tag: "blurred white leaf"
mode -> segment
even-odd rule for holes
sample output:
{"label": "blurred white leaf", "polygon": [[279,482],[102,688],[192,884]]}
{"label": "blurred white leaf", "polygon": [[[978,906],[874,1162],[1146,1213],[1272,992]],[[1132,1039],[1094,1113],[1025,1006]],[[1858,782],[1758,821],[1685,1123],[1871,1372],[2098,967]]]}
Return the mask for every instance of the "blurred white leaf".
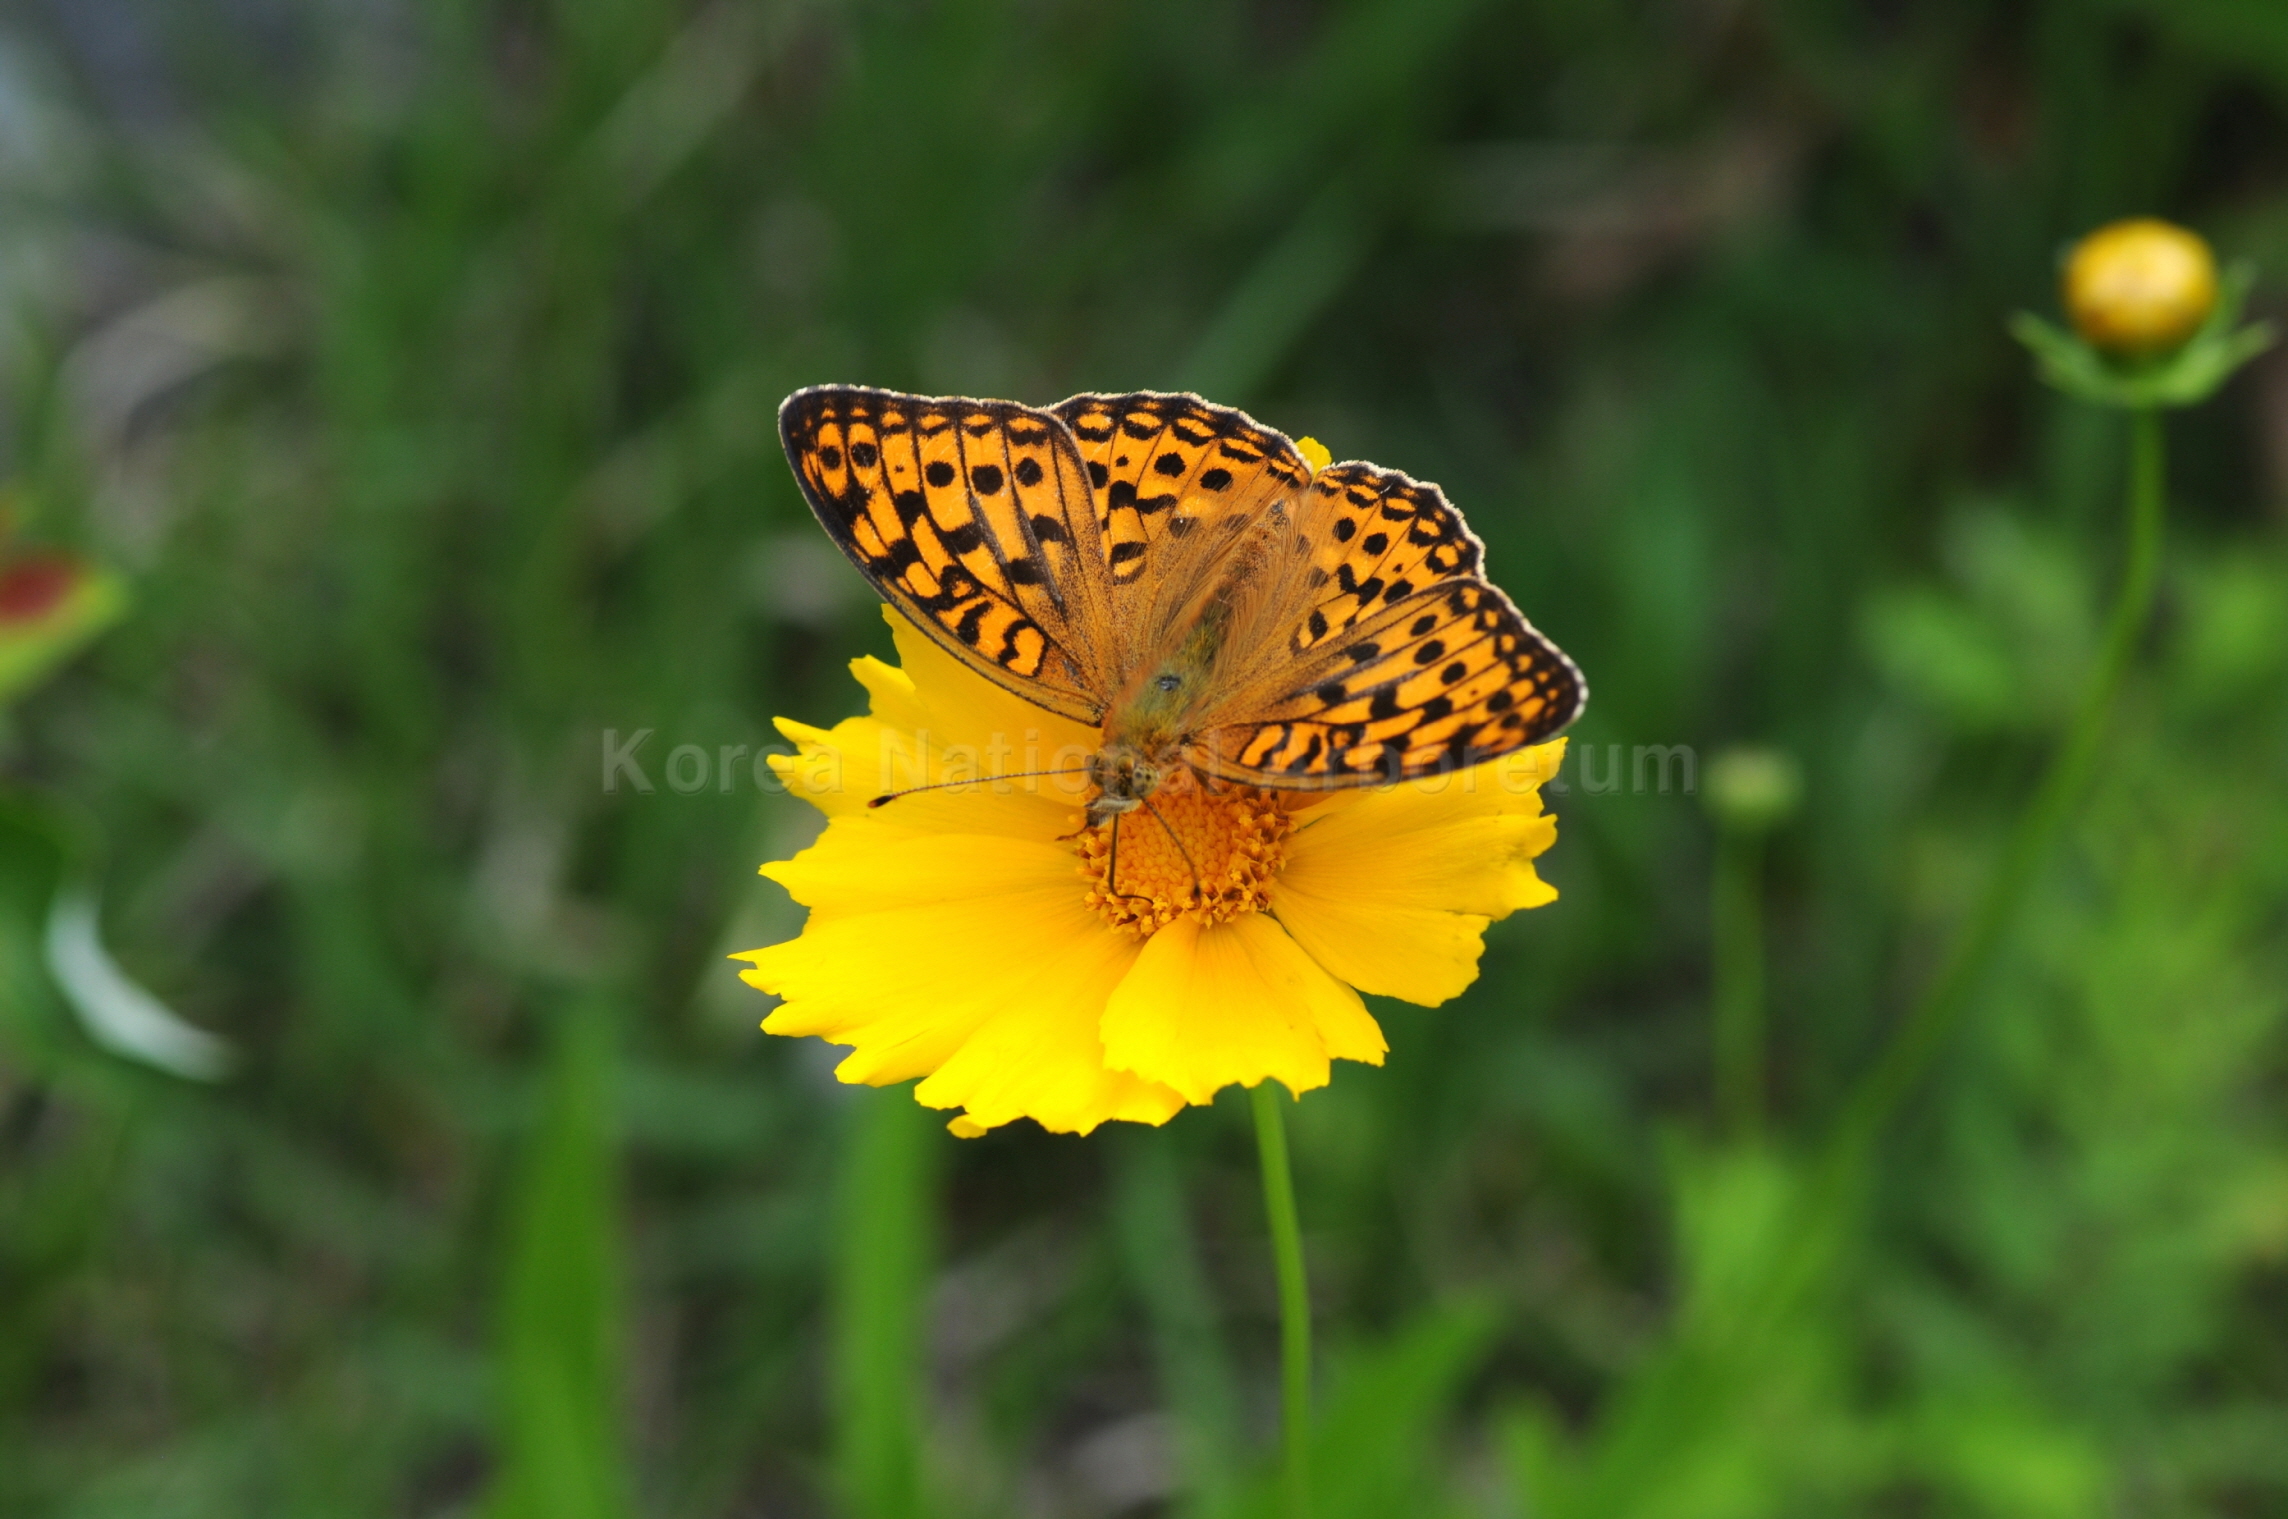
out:
{"label": "blurred white leaf", "polygon": [[93,1040],[112,1052],[184,1078],[218,1080],[233,1064],[234,1054],[227,1042],[185,1022],[122,972],[101,943],[96,900],[91,893],[76,888],[60,892],[48,918],[44,945],[49,968]]}

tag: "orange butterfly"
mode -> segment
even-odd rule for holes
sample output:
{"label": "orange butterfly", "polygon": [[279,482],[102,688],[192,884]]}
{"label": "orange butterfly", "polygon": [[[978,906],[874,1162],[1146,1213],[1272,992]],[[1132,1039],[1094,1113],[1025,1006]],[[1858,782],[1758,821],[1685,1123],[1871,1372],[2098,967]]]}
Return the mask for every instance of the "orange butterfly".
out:
{"label": "orange butterfly", "polygon": [[1172,775],[1292,790],[1373,785],[1479,764],[1550,736],[1578,716],[1587,696],[1580,670],[1482,576],[1482,545],[1436,487],[1360,461],[1313,469],[1290,439],[1241,413],[1182,394],[1078,395],[1045,411],[1005,401],[921,397],[858,387],[818,386],[795,392],[780,408],[781,439],[808,502],[832,538],[892,605],[956,657],[1017,696],[1102,731],[1102,747],[1087,759],[1090,825],[1137,808]]}

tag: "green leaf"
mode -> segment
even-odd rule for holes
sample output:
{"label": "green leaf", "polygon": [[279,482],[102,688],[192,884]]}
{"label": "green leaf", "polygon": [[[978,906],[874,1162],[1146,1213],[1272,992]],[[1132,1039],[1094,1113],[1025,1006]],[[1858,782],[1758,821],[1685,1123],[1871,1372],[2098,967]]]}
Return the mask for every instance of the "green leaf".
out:
{"label": "green leaf", "polygon": [[2252,267],[2242,264],[2226,271],[2217,302],[2201,329],[2178,350],[2148,359],[2129,360],[2110,357],[2079,337],[2031,313],[2021,312],[2010,318],[2010,332],[2035,355],[2042,379],[2057,389],[2095,405],[2132,409],[2189,407],[2204,401],[2241,367],[2275,342],[2275,329],[2265,321],[2240,327],[2239,318],[2255,276]]}
{"label": "green leaf", "polygon": [[[1312,1437],[1313,1519],[1387,1519],[1395,1514],[1417,1519],[1464,1512],[1450,1485],[1453,1461],[1443,1439],[1468,1380],[1491,1352],[1496,1338],[1497,1317],[1487,1304],[1467,1300],[1422,1313],[1385,1340],[1355,1345],[1332,1357]],[[1238,1511],[1249,1519],[1266,1519],[1281,1512],[1277,1480],[1267,1480],[1249,1493]]]}
{"label": "green leaf", "polygon": [[1925,589],[1905,589],[1875,595],[1863,615],[1864,636],[1873,660],[1893,683],[1944,715],[1957,727],[1971,732],[2021,727],[2028,716],[2018,702],[2020,686],[2010,652],[1986,623],[1950,597]]}

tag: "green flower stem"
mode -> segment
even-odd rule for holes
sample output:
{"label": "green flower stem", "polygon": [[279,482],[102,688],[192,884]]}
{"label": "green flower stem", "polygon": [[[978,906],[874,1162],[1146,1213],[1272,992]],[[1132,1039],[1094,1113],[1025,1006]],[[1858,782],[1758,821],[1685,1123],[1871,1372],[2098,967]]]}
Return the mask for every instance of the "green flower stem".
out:
{"label": "green flower stem", "polygon": [[1834,1162],[1850,1168],[1904,1101],[1961,1018],[2010,927],[2015,912],[2085,792],[2107,732],[2107,718],[2148,621],[2155,596],[2163,536],[2165,469],[2163,432],[2158,411],[2149,405],[2132,412],[2128,553],[2123,579],[2099,656],[2067,736],[2016,829],[1963,937],[1850,1101],[1835,1136]]}
{"label": "green flower stem", "polygon": [[1712,895],[1712,951],[1714,1075],[1718,1110],[1726,1133],[1735,1140],[1753,1141],[1761,1135],[1765,1109],[1764,1052],[1765,1038],[1765,951],[1761,888],[1762,834],[1742,828],[1724,827],[1718,837]]}
{"label": "green flower stem", "polygon": [[843,1513],[851,1519],[913,1519],[927,1511],[923,1472],[925,1305],[934,1250],[939,1133],[933,1117],[902,1087],[854,1092],[834,1240],[829,1392],[834,1423],[834,1471]]}
{"label": "green flower stem", "polygon": [[1250,1089],[1265,1200],[1275,1260],[1282,1321],[1284,1504],[1286,1519],[1308,1519],[1310,1508],[1310,1303],[1281,1106],[1281,1089],[1269,1079]]}

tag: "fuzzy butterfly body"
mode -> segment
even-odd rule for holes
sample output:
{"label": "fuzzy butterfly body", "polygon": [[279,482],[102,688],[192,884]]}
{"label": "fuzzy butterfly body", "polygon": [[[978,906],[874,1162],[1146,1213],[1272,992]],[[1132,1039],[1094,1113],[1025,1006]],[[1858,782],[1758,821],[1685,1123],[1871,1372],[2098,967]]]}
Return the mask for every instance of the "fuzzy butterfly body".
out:
{"label": "fuzzy butterfly body", "polygon": [[1092,823],[1138,806],[1171,775],[1294,790],[1373,785],[1479,764],[1550,736],[1580,713],[1587,691],[1577,667],[1482,576],[1482,546],[1438,488],[1363,462],[1313,468],[1290,440],[1235,410],[1174,394],[1079,395],[1044,411],[1012,403],[828,386],[797,391],[780,408],[781,439],[806,498],[828,533],[890,603],[954,656],[1023,699],[1101,730],[1104,745],[1088,762]]}

